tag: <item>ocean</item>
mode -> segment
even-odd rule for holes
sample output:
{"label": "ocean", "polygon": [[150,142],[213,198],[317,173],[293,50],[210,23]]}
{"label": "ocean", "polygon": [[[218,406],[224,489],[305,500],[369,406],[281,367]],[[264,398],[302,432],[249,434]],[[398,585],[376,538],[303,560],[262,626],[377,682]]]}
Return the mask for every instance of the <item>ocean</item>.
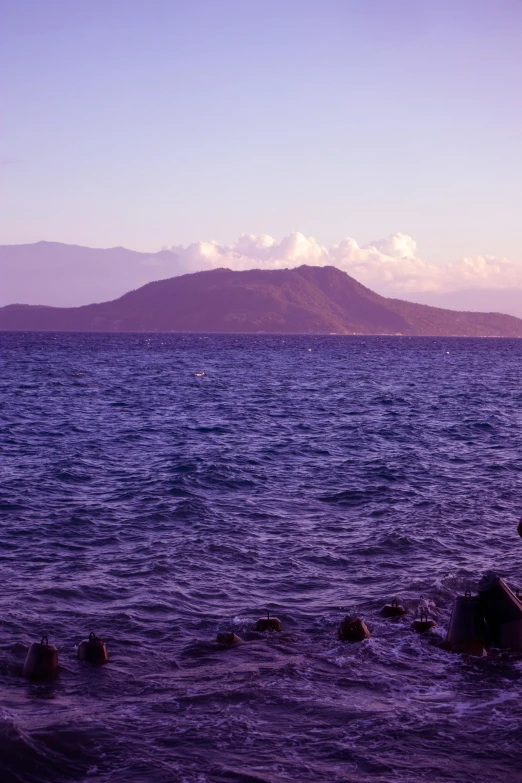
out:
{"label": "ocean", "polygon": [[[515,530],[522,511],[522,340],[487,339],[261,335],[1,333],[0,342],[0,783],[171,783],[308,783],[522,782],[522,655],[508,654],[480,658],[455,655],[441,648],[455,596],[475,588],[485,570],[497,570],[512,588],[522,587],[522,541]],[[45,635],[59,649],[60,675],[48,682],[24,680],[19,672],[30,644]],[[92,632],[105,639],[111,661],[100,668],[76,660],[76,645]],[[357,644],[339,642],[336,627],[347,613],[364,617],[372,638]],[[283,633],[257,634],[254,623],[268,611],[282,621]],[[438,625],[427,635],[417,635],[410,626],[423,605]],[[396,596],[409,610],[402,619],[383,619],[379,609]],[[233,630],[245,643],[227,650],[216,645],[217,633]]]}

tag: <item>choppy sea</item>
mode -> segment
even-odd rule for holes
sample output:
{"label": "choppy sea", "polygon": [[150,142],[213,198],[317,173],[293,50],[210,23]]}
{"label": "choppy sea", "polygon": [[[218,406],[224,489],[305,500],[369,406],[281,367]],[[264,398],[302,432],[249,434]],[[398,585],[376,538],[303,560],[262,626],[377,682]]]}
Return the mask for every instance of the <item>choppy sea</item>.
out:
{"label": "choppy sea", "polygon": [[[326,783],[501,783],[522,781],[522,657],[514,655],[477,658],[455,655],[441,649],[455,595],[474,589],[484,570],[496,569],[514,589],[522,584],[522,541],[515,530],[522,510],[522,340],[327,336],[114,335],[2,333],[0,341],[0,783],[171,783]],[[46,634],[59,650],[60,674],[51,682],[28,682],[18,674],[29,646]],[[76,645],[92,631],[106,640],[111,662],[99,668],[76,660]],[[335,629],[346,613],[362,615],[373,636],[360,644],[338,642]],[[438,623],[433,632],[420,637],[410,627],[421,603]],[[268,609],[282,620],[282,634],[256,634],[255,621]],[[381,605],[398,596],[410,612],[400,620],[384,620]],[[221,650],[215,640],[220,631],[235,631],[246,643]]]}

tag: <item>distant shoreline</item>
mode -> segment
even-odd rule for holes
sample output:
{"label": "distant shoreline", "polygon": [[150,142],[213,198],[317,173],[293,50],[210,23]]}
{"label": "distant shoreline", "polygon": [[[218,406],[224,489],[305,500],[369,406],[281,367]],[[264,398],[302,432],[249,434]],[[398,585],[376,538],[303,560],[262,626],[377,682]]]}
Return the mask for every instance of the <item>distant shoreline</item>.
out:
{"label": "distant shoreline", "polygon": [[304,265],[297,268],[277,270],[249,270],[238,272],[222,268],[152,282],[110,301],[70,308],[17,304],[0,307],[0,331],[137,333],[258,334],[302,334],[384,336],[522,337],[522,319],[499,313],[465,312],[443,309],[380,296],[334,266],[318,267]]}
{"label": "distant shoreline", "polygon": [[227,332],[167,331],[123,330],[119,331],[83,330],[8,329],[0,329],[0,335],[9,334],[54,334],[115,336],[116,335],[153,335],[186,336],[191,335],[196,336],[229,337],[234,336],[249,337],[329,337],[354,338],[411,339],[456,339],[460,340],[464,339],[471,340],[475,339],[486,340],[518,340],[522,338],[518,336],[486,335],[447,335],[433,334],[415,335],[364,333],[337,333],[315,332]]}

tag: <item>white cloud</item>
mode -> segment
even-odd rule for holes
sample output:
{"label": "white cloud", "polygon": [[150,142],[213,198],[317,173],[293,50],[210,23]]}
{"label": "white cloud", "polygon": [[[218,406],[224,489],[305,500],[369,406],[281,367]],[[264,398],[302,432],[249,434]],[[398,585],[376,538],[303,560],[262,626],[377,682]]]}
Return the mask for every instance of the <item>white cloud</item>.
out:
{"label": "white cloud", "polygon": [[441,292],[470,288],[522,288],[522,264],[503,258],[484,256],[466,258],[440,265],[424,261],[416,255],[417,247],[415,240],[406,234],[399,233],[361,246],[352,238],[347,238],[329,248],[300,233],[293,233],[279,241],[267,235],[242,235],[231,245],[221,245],[214,241],[194,243],[186,247],[176,246],[170,248],[177,260],[171,274],[223,267],[238,270],[257,268],[274,269],[289,268],[305,264],[321,266],[332,265],[343,270],[365,285],[387,295],[398,296],[415,291]]}
{"label": "white cloud", "polygon": [[387,239],[379,240],[370,243],[368,247],[374,247],[382,253],[395,258],[415,258],[417,244],[413,238],[406,234],[398,233],[388,237]]}

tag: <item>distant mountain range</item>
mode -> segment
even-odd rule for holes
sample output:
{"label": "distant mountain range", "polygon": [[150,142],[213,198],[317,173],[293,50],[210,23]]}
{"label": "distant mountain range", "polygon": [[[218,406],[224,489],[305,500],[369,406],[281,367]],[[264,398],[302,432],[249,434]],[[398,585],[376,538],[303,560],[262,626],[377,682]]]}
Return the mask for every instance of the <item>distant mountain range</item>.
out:
{"label": "distant mountain range", "polygon": [[295,269],[234,271],[223,269],[193,273],[149,283],[114,300],[98,304],[64,308],[30,305],[9,305],[0,309],[0,330],[75,331],[139,331],[287,333],[396,334],[406,335],[522,337],[522,321],[512,316],[493,313],[457,312],[380,296],[335,267],[302,266]]}
{"label": "distant mountain range", "polygon": [[61,306],[77,306],[115,298],[150,281],[169,277],[194,270],[182,266],[177,255],[168,249],[153,254],[134,251],[123,247],[103,249],[41,241],[34,244],[0,245],[0,306],[18,302],[30,304]]}
{"label": "distant mountain range", "polygon": [[514,288],[510,289],[503,288],[489,289],[468,288],[456,291],[440,292],[427,291],[423,292],[408,293],[407,297],[409,301],[441,308],[485,312],[500,312],[522,318],[522,290]]}
{"label": "distant mountain range", "polygon": [[[0,245],[0,306],[16,303],[47,305],[61,307],[79,306],[114,299],[149,282],[203,270],[172,250],[164,249],[155,253],[138,252],[122,247],[103,249],[41,241],[32,244]],[[468,288],[450,292],[410,292],[401,294],[408,301],[445,309],[503,313],[522,318],[522,289],[478,289]],[[380,294],[385,296],[396,295],[384,280],[375,286]]]}

